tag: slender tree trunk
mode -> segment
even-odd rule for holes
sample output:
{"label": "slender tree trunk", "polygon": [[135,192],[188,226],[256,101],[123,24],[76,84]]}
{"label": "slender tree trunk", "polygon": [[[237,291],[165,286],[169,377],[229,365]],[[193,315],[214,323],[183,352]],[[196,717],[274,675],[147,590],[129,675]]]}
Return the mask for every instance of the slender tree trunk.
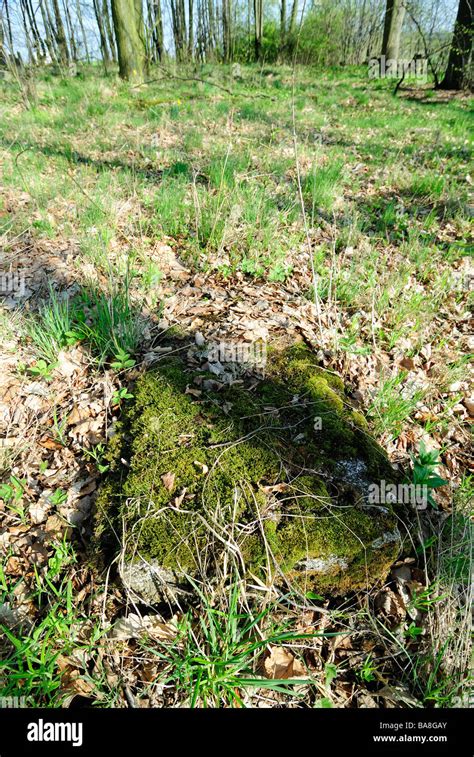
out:
{"label": "slender tree trunk", "polygon": [[5,48],[5,38],[4,23],[2,15],[0,15],[0,66],[5,66],[7,62],[7,54]]}
{"label": "slender tree trunk", "polygon": [[217,35],[216,30],[216,17],[214,5],[213,0],[208,0],[207,8],[208,10],[209,22],[208,45],[207,51],[212,55],[215,51]]}
{"label": "slender tree trunk", "polygon": [[20,0],[20,6],[24,31],[27,50],[29,59],[33,65],[36,64],[36,59],[34,49],[35,47],[33,42],[32,42],[29,25],[27,21],[27,17],[25,7],[25,0]]}
{"label": "slender tree trunk", "polygon": [[13,41],[10,12],[8,0],[4,0],[4,4],[6,23],[6,28],[8,41],[11,54],[13,54]]}
{"label": "slender tree trunk", "polygon": [[187,41],[186,26],[185,5],[184,0],[170,0],[172,18],[173,34],[175,46],[176,58],[178,61],[182,61],[186,58]]}
{"label": "slender tree trunk", "polygon": [[148,76],[149,68],[149,52],[147,44],[147,38],[145,30],[145,22],[143,10],[143,4],[142,0],[135,0],[134,4],[135,6],[135,18],[138,35],[142,45],[143,53],[143,66],[146,73]]}
{"label": "slender tree trunk", "polygon": [[194,52],[194,11],[193,0],[188,0],[188,55],[190,60],[194,59],[193,58]]}
{"label": "slender tree trunk", "polygon": [[99,32],[100,42],[102,57],[106,71],[111,59],[109,50],[104,22],[98,2],[98,0],[93,0],[94,11]]}
{"label": "slender tree trunk", "polygon": [[80,4],[80,0],[76,0],[76,12],[79,24],[81,31],[82,41],[84,48],[85,56],[88,64],[90,62],[90,55],[87,41],[87,37],[84,26],[82,12]]}
{"label": "slender tree trunk", "polygon": [[163,56],[163,24],[161,6],[160,0],[148,0],[148,13],[150,30],[151,44],[152,48],[150,58],[155,61],[161,61]]}
{"label": "slender tree trunk", "polygon": [[263,23],[263,0],[254,0],[254,11],[255,31],[254,29],[255,37],[255,57],[256,61],[260,61],[261,57],[262,49]]}
{"label": "slender tree trunk", "polygon": [[102,10],[104,27],[104,31],[107,37],[108,41],[108,46],[110,53],[111,60],[116,63],[117,61],[116,41],[115,38],[109,10],[108,0],[103,0],[102,5]]}
{"label": "slender tree trunk", "polygon": [[283,55],[286,45],[286,22],[287,8],[287,4],[286,0],[281,0],[280,11],[280,55]]}
{"label": "slender tree trunk", "polygon": [[55,34],[61,62],[63,64],[67,64],[70,58],[64,27],[59,7],[58,0],[52,0],[55,22]]}
{"label": "slender tree trunk", "polygon": [[155,0],[153,4],[154,5],[155,23],[155,43],[157,55],[160,62],[163,58],[164,48],[163,25],[163,22],[161,4],[160,0]]}
{"label": "slender tree trunk", "polygon": [[134,0],[112,0],[112,13],[116,37],[119,65],[119,72],[121,77],[126,80],[139,82],[143,80],[145,62],[144,47],[139,31],[136,5]]}
{"label": "slender tree trunk", "polygon": [[35,14],[32,7],[31,0],[25,0],[25,8],[34,41],[35,46],[39,60],[44,60],[46,57],[46,48],[43,40],[38,28],[36,21]]}
{"label": "slender tree trunk", "polygon": [[222,18],[223,40],[223,57],[226,64],[232,60],[233,29],[232,31],[232,7],[231,0],[222,0]]}
{"label": "slender tree trunk", "polygon": [[155,26],[153,4],[152,0],[147,0],[147,19],[146,28],[147,46],[149,58],[151,62],[155,62],[159,59],[157,58],[156,45]]}
{"label": "slender tree trunk", "polygon": [[472,0],[460,0],[454,30],[453,38],[450,50],[446,72],[444,77],[438,88],[445,89],[459,90],[463,87],[468,70],[472,52],[473,20],[474,5]]}
{"label": "slender tree trunk", "polygon": [[45,40],[52,62],[58,62],[59,58],[59,52],[57,46],[53,22],[47,0],[41,0],[40,5],[40,9],[42,17],[44,29],[45,29]]}
{"label": "slender tree trunk", "polygon": [[405,14],[405,9],[404,0],[387,0],[386,6],[382,47],[382,55],[388,59],[397,60],[399,56],[400,41],[403,22]]}
{"label": "slender tree trunk", "polygon": [[67,0],[63,0],[63,7],[69,38],[69,43],[71,54],[72,60],[77,63],[78,57],[78,53],[74,31],[68,5]]}
{"label": "slender tree trunk", "polygon": [[293,36],[296,31],[296,24],[298,12],[298,0],[293,0],[292,8],[291,12],[289,28],[288,30],[290,35]]}

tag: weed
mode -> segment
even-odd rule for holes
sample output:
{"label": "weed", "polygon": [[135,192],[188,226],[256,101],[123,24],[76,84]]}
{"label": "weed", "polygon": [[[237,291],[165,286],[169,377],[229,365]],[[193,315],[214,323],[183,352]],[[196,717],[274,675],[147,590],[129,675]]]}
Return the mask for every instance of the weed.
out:
{"label": "weed", "polygon": [[[104,473],[108,470],[110,466],[104,463],[104,457],[106,453],[106,446],[102,443],[100,443],[91,449],[87,449],[85,446],[81,448],[84,455],[88,458],[94,461],[97,468],[100,473]],[[118,403],[114,403],[112,399],[113,404],[120,404]]]}
{"label": "weed", "polygon": [[127,370],[131,368],[135,365],[135,360],[131,358],[129,354],[125,351],[119,347],[116,352],[114,360],[111,364],[111,368],[117,371],[122,371]]}
{"label": "weed", "polygon": [[128,391],[126,387],[123,387],[115,391],[111,401],[113,406],[118,406],[125,400],[129,399],[133,399],[134,395]]}
{"label": "weed", "polygon": [[130,300],[128,283],[126,282],[121,290],[108,295],[102,292],[94,291],[82,293],[81,299],[88,313],[87,319],[82,328],[84,337],[91,346],[93,353],[97,355],[99,364],[103,364],[111,355],[127,355],[125,362],[132,360],[130,356],[137,352],[142,332],[142,326],[139,318],[135,313]]}
{"label": "weed", "polygon": [[36,317],[32,318],[26,325],[26,332],[33,343],[38,353],[42,358],[42,367],[46,361],[50,364],[54,363],[60,350],[67,346],[74,344],[81,339],[81,331],[77,328],[80,317],[79,312],[72,308],[68,298],[63,298],[50,287],[48,302],[41,306]]}
{"label": "weed", "polygon": [[364,661],[364,662],[357,674],[360,679],[365,682],[372,682],[376,680],[377,665],[374,662],[372,654],[369,654]]}
{"label": "weed", "polygon": [[239,607],[239,588],[237,583],[228,590],[228,606],[224,609],[215,608],[198,587],[194,587],[200,600],[200,610],[197,616],[190,610],[180,619],[177,637],[172,642],[160,642],[154,647],[144,647],[159,660],[161,670],[158,675],[158,681],[165,686],[174,688],[177,694],[185,698],[188,706],[219,707],[231,706],[244,707],[244,693],[252,689],[267,689],[297,696],[294,686],[310,683],[310,679],[284,680],[268,679],[256,674],[263,652],[272,644],[289,644],[307,636],[289,631],[281,625],[266,633],[259,631],[262,621],[269,620],[270,608],[261,611],[255,616],[248,612],[242,612]]}
{"label": "weed", "polygon": [[403,385],[407,374],[403,371],[388,379],[381,381],[380,386],[373,395],[371,404],[368,409],[368,413],[373,422],[377,434],[387,434],[393,439],[398,438],[407,419],[412,415],[417,404],[423,397],[423,390],[407,391]]}
{"label": "weed", "polygon": [[28,373],[32,375],[38,377],[43,378],[47,381],[51,381],[53,377],[53,373],[57,365],[58,364],[54,363],[50,364],[43,359],[39,359],[32,365],[27,368]]}
{"label": "weed", "polygon": [[431,490],[447,485],[447,481],[439,476],[435,471],[439,463],[439,453],[437,450],[427,451],[424,443],[422,440],[417,457],[411,456],[413,466],[412,475],[412,483],[416,486],[421,486],[426,487],[428,494],[428,501],[436,510],[437,506],[432,496]]}
{"label": "weed", "polygon": [[53,494],[49,497],[49,501],[52,505],[57,506],[61,505],[67,501],[67,493],[63,490],[59,488],[53,492]]}

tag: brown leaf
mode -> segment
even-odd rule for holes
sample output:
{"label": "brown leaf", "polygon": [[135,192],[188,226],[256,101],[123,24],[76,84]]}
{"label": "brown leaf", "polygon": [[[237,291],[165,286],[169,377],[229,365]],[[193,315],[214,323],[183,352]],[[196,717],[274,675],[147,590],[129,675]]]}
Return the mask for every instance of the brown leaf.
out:
{"label": "brown leaf", "polygon": [[202,392],[199,390],[193,388],[188,385],[186,388],[185,393],[198,398],[201,396]]}
{"label": "brown leaf", "polygon": [[265,659],[264,664],[265,677],[273,679],[290,679],[302,677],[307,677],[307,673],[301,663],[286,649],[282,647],[272,647],[270,655]]}
{"label": "brown leaf", "polygon": [[173,490],[175,481],[175,475],[173,472],[169,472],[161,476],[161,480],[164,486],[169,493]]}
{"label": "brown leaf", "polygon": [[80,371],[82,368],[82,353],[77,349],[67,351],[63,350],[59,352],[57,360],[57,371],[65,378],[71,377],[74,373]]}
{"label": "brown leaf", "polygon": [[40,446],[44,447],[45,449],[52,450],[57,450],[62,449],[63,445],[58,441],[49,437],[45,436],[39,442]]}
{"label": "brown leaf", "polygon": [[181,505],[185,497],[187,490],[186,486],[182,491],[173,501],[173,503],[174,507],[179,508]]}

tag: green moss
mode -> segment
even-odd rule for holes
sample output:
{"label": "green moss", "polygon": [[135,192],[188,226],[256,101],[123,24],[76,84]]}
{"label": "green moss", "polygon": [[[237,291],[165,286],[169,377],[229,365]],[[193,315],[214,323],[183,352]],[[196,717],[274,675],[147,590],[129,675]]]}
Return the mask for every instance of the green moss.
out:
{"label": "green moss", "polygon": [[[113,475],[98,495],[95,532],[99,542],[107,532],[109,523],[126,526],[127,560],[133,561],[138,555],[180,575],[194,573],[201,567],[204,554],[210,570],[228,540],[237,545],[248,570],[265,580],[283,573],[296,583],[333,591],[365,584],[368,570],[372,580],[383,576],[394,556],[394,548],[371,549],[372,542],[395,526],[391,515],[375,518],[372,513],[357,509],[332,479],[338,460],[362,455],[376,448],[376,455],[366,463],[373,468],[384,454],[360,427],[364,425],[349,406],[346,410],[340,379],[319,369],[311,352],[300,346],[272,355],[270,374],[251,390],[239,384],[197,397],[185,391],[195,377],[180,359],[170,358],[161,363],[159,369],[141,376],[135,388],[135,402],[109,448]],[[322,428],[315,429],[315,416],[322,418]],[[124,457],[130,463],[126,469],[118,462]]]}

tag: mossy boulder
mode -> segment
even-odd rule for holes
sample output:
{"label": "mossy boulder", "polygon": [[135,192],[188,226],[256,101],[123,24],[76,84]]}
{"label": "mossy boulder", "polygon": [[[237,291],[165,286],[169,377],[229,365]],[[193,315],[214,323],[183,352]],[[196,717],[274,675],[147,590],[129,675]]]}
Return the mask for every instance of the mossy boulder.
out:
{"label": "mossy boulder", "polygon": [[373,481],[394,479],[385,454],[369,435],[364,418],[345,401],[342,379],[318,367],[314,355],[302,345],[270,354],[265,377],[218,387],[205,372],[192,370],[179,358],[168,358],[138,379],[134,391],[135,399],[109,446],[111,473],[100,490],[95,513],[95,541],[102,550],[114,543],[113,533],[123,536],[122,579],[147,601],[156,601],[186,587],[186,577],[215,573],[224,558],[236,560],[240,569],[264,581],[287,582],[301,590],[340,594],[371,585],[385,577],[398,552],[400,539],[394,514],[389,507],[369,505],[364,492]]}

